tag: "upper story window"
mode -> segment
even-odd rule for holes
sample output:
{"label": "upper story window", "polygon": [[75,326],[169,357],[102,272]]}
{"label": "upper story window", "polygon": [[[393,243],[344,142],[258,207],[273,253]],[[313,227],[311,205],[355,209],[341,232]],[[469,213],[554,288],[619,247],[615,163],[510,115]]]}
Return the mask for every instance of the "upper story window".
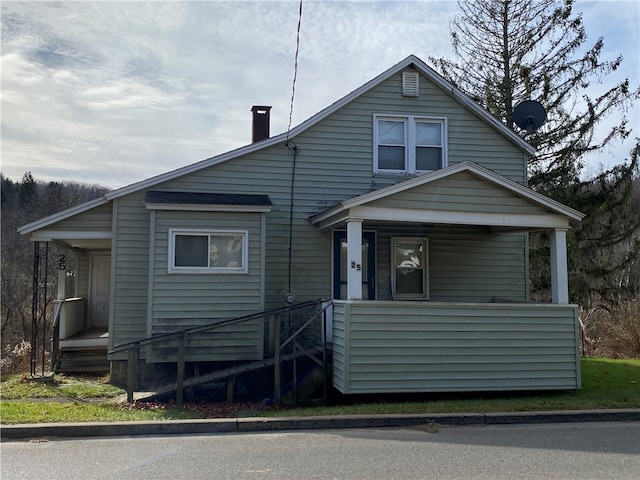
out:
{"label": "upper story window", "polygon": [[248,231],[204,230],[191,229],[187,230],[170,230],[169,232],[170,243],[169,250],[169,272],[198,273],[248,273]]}
{"label": "upper story window", "polygon": [[396,173],[407,174],[422,173],[444,168],[447,162],[446,135],[446,119],[433,117],[403,116],[374,116],[374,136],[376,144],[374,150],[374,172],[379,173]]}

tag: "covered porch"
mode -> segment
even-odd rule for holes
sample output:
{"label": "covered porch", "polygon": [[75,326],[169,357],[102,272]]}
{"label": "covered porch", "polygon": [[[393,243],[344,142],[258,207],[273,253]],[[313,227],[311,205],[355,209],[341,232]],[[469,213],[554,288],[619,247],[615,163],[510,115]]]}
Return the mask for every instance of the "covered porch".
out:
{"label": "covered porch", "polygon": [[110,249],[106,249],[106,242],[92,242],[96,249],[73,246],[79,242],[72,239],[71,243],[57,243],[58,257],[58,285],[51,328],[51,371],[58,372],[100,373],[109,372],[109,362],[107,358],[109,335],[111,258]]}
{"label": "covered porch", "polygon": [[[583,215],[479,166],[467,162],[412,179],[344,201],[310,218],[320,230],[341,231],[342,244],[334,243],[334,266],[340,262],[343,274],[334,273],[333,346],[334,350],[333,381],[335,388],[346,394],[365,393],[580,389],[579,331],[576,306],[569,304],[566,237],[570,220],[580,220]],[[548,230],[550,237],[551,302],[546,304],[530,302],[528,275],[528,231]],[[334,288],[344,275],[342,289]]]}
{"label": "covered porch", "polygon": [[[54,267],[57,272],[57,288],[54,292],[50,319],[45,324],[51,333],[48,343],[39,347],[51,351],[50,368],[54,371],[85,372],[107,372],[109,368],[108,355],[111,278],[111,205],[99,199],[26,225],[19,229],[20,234],[27,234],[34,245],[34,265],[37,265],[43,246],[45,251],[44,260],[47,268],[33,268],[34,302],[40,302],[42,297],[51,298],[51,293],[47,294],[46,285],[50,283]],[[98,204],[98,214],[86,223],[82,211]]]}

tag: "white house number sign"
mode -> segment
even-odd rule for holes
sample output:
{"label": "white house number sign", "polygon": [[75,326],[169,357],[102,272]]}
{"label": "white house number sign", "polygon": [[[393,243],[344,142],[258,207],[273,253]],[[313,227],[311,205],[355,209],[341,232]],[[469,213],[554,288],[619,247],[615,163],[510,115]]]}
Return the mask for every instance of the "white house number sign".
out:
{"label": "white house number sign", "polygon": [[351,268],[357,270],[357,271],[361,271],[361,264],[354,261],[351,261]]}

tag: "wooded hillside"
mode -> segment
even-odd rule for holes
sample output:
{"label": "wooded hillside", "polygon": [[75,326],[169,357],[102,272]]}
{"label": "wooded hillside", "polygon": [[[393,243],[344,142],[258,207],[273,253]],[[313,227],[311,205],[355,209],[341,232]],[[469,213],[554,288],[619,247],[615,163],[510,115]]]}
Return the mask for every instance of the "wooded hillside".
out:
{"label": "wooded hillside", "polygon": [[[109,189],[96,185],[88,185],[75,182],[48,182],[36,181],[30,172],[26,172],[19,183],[0,175],[1,185],[1,294],[0,326],[2,363],[3,370],[10,369],[10,365],[25,357],[26,342],[30,341],[32,334],[32,297],[34,258],[34,247],[27,237],[21,235],[15,230],[20,226],[103,195]],[[40,302],[37,314],[38,321],[36,334],[39,339],[48,338],[50,334],[47,330],[51,321],[50,306],[55,295],[58,281],[56,265],[57,259],[55,246],[51,245],[49,258],[47,299]],[[68,276],[72,277],[74,273],[73,264],[69,264]],[[45,272],[45,265],[40,265],[41,272]],[[46,304],[46,316],[44,309]]]}

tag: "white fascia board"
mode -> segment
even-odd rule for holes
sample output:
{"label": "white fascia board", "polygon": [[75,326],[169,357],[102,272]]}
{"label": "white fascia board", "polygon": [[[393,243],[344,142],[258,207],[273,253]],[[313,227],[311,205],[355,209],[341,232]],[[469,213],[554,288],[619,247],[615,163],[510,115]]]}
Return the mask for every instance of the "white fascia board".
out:
{"label": "white fascia board", "polygon": [[24,225],[17,228],[18,233],[23,235],[28,234],[34,231],[60,221],[104,204],[110,201],[106,197],[101,197],[67,209]]}
{"label": "white fascia board", "polygon": [[344,222],[350,218],[354,220],[356,218],[351,217],[348,211],[336,212],[335,216],[328,216],[321,219],[316,220],[312,218],[312,224],[316,225],[319,230],[325,230],[328,228],[333,227],[340,224]]}
{"label": "white fascia board", "polygon": [[204,204],[177,204],[155,203],[144,203],[147,210],[180,211],[196,211],[219,212],[260,213],[269,212],[272,210],[272,206],[260,205],[226,205]]}
{"label": "white fascia board", "polygon": [[102,240],[111,239],[112,235],[111,231],[68,231],[46,230],[39,230],[31,234],[30,239],[33,241],[43,241],[66,240]]}
{"label": "white fascia board", "polygon": [[414,223],[430,223],[503,227],[569,229],[568,220],[565,216],[549,214],[519,214],[448,211],[425,209],[400,209],[388,207],[380,207],[360,206],[351,209],[348,215],[348,219],[362,219],[380,221],[388,221]]}

